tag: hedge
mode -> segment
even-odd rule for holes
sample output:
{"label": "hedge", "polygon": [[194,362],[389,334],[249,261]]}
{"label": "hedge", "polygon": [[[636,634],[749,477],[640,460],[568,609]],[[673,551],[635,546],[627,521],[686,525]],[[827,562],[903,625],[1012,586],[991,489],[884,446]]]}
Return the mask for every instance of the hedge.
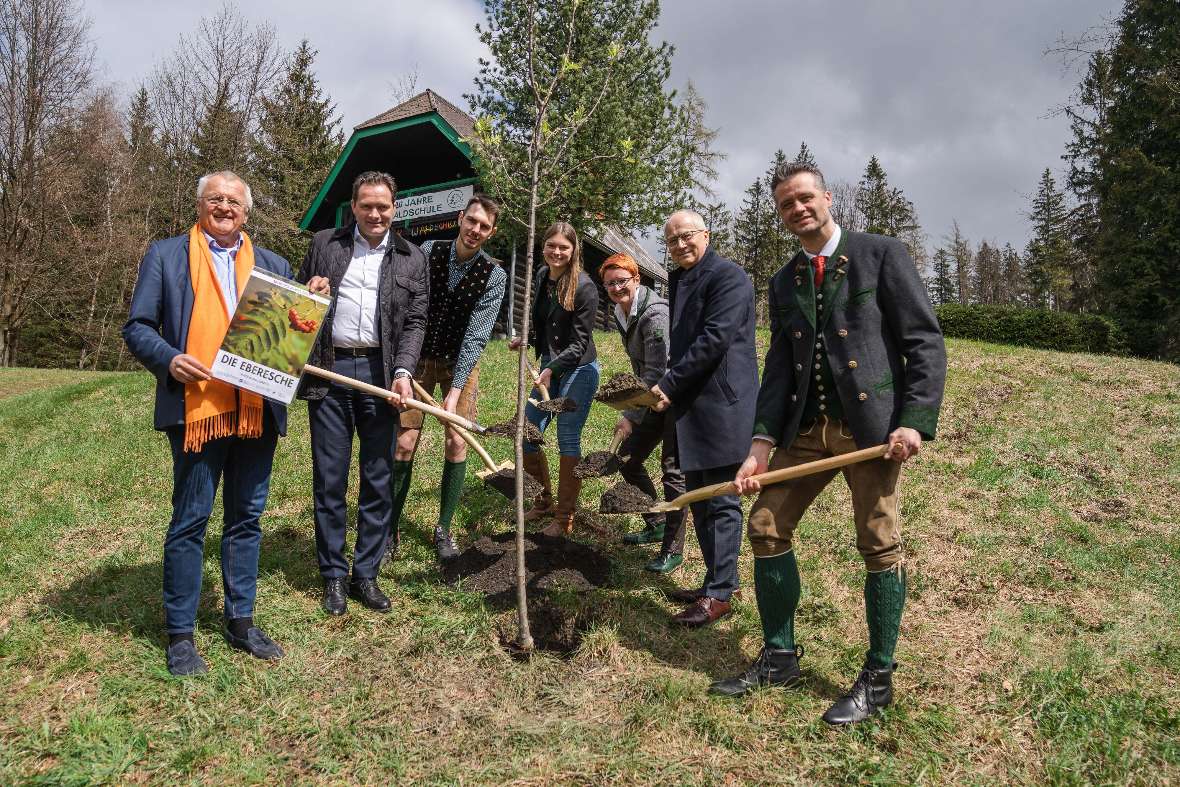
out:
{"label": "hedge", "polygon": [[1111,353],[1126,353],[1126,342],[1119,327],[1107,317],[1093,314],[1080,314],[1010,306],[943,304],[935,308],[944,336],[1070,352]]}

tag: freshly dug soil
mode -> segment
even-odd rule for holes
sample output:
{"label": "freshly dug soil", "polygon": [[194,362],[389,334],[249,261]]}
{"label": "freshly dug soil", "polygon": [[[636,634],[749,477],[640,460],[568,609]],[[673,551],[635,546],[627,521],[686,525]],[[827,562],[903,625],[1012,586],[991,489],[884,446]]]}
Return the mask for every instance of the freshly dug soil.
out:
{"label": "freshly dug soil", "polygon": [[[483,479],[485,484],[499,492],[509,499],[515,499],[515,481],[516,475],[513,470],[501,469]],[[524,471],[524,495],[527,500],[535,497],[540,494],[543,489],[543,485],[528,473]]]}
{"label": "freshly dug soil", "polygon": [[598,401],[608,403],[622,401],[650,390],[640,379],[633,374],[624,372],[613,375],[605,384],[601,384],[594,398]]}
{"label": "freshly dug soil", "polygon": [[[516,432],[516,423],[514,419],[486,427],[487,434],[510,439],[514,439]],[[542,434],[538,428],[527,420],[524,425],[525,431],[524,439],[528,442],[540,445],[544,445],[544,439]]]}
{"label": "freshly dug soil", "polygon": [[576,401],[568,397],[559,397],[546,401],[540,401],[535,405],[539,411],[559,414],[572,412],[577,409],[577,405]]}
{"label": "freshly dug soil", "polygon": [[595,451],[585,456],[583,460],[575,467],[573,473],[575,477],[581,479],[599,477],[617,472],[620,466],[618,456],[608,451]]}
{"label": "freshly dug soil", "polygon": [[620,481],[605,492],[600,502],[599,513],[608,514],[641,513],[649,510],[655,505],[656,501],[641,490],[625,482]]}
{"label": "freshly dug soil", "polygon": [[[593,625],[596,617],[591,610],[581,609],[572,610],[557,606],[544,599],[535,602],[530,597],[529,608],[530,632],[533,638],[535,650],[544,650],[566,656],[573,654],[581,644],[583,633]],[[516,613],[505,616],[498,626],[499,637],[502,645],[515,657],[527,658],[528,654],[520,652],[515,643],[518,632],[518,625]]]}
{"label": "freshly dug soil", "polygon": [[[609,558],[592,547],[566,539],[553,539],[530,533],[524,538],[528,594],[561,588],[582,591],[604,586],[609,576],[610,564]],[[516,575],[515,532],[511,531],[481,538],[461,553],[458,558],[442,567],[443,578],[450,584],[460,583],[462,590],[484,593],[490,603],[507,607],[515,603]]]}

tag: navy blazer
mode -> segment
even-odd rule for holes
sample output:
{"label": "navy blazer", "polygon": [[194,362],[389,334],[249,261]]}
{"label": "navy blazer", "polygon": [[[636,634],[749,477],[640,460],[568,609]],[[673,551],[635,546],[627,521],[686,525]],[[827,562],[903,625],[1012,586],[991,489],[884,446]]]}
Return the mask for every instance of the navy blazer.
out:
{"label": "navy blazer", "polygon": [[669,275],[670,333],[668,370],[658,384],[673,404],[671,408],[676,423],[680,468],[689,472],[741,463],[748,456],[758,390],[753,284],[744,270],[709,247],[699,261],[688,270],[678,268]]}
{"label": "navy blazer", "polygon": [[[128,318],[122,329],[123,338],[129,350],[157,379],[154,416],[154,427],[160,430],[185,423],[185,386],[173,378],[169,371],[169,364],[174,357],[184,352],[194,299],[194,293],[189,272],[189,235],[185,234],[155,242],[150,246],[141,263]],[[255,268],[289,278],[293,277],[291,267],[286,259],[268,250],[254,245]],[[280,435],[286,433],[286,406],[266,399]]]}

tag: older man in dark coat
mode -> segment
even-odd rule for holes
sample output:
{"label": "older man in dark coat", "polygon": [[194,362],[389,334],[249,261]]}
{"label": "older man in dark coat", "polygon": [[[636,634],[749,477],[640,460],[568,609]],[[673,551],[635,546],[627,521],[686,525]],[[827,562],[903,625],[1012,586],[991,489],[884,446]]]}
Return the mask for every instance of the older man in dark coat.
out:
{"label": "older man in dark coat", "polygon": [[[424,337],[429,298],[427,268],[422,250],[399,237],[391,227],[395,209],[396,185],[391,175],[367,171],[354,180],[351,207],[355,222],[341,229],[326,229],[315,234],[297,279],[312,286],[330,287],[334,299],[308,363],[391,391],[387,400],[335,383],[305,375],[298,395],[308,401],[312,448],[317,557],[324,584],[323,609],[332,616],[346,613],[346,593],[369,609],[386,613],[392,606],[376,582],[392,519],[391,471],[398,416],[389,403],[412,398],[410,375],[417,365]],[[360,484],[355,542],[351,568],[344,552],[348,520],[347,489],[354,432],[359,436]]]}
{"label": "older man in dark coat", "polygon": [[[851,491],[857,546],[867,569],[864,593],[870,644],[863,667],[852,688],[823,715],[830,725],[860,722],[891,702],[893,659],[905,597],[905,577],[897,505],[897,485],[902,462],[918,453],[923,439],[934,439],[945,379],[946,355],[939,325],[914,264],[903,244],[894,238],[842,230],[830,217],[831,196],[818,169],[808,164],[789,163],[779,166],[772,181],[777,208],[785,225],[801,240],[802,251],[773,277],[770,287],[771,342],[767,355],[750,453],[734,480],[741,492],[754,492],[761,487],[752,475],[888,443],[889,455],[845,467],[842,471]],[[830,470],[765,488],[751,511],[748,528],[754,559],[755,590],[764,632],[764,648],[745,674],[712,685],[715,693],[738,696],[760,685],[796,683],[800,677],[793,619],[801,591],[801,580],[793,549],[793,535],[803,513],[838,471]]]}
{"label": "older man in dark coat", "polygon": [[[758,387],[753,286],[747,274],[733,262],[720,256],[709,245],[709,233],[700,214],[684,209],[673,214],[665,224],[665,241],[678,269],[670,273],[670,339],[668,371],[652,390],[660,400],[657,410],[670,409],[675,420],[679,459],[687,490],[731,480],[748,451]],[[673,619],[690,627],[704,626],[730,613],[730,597],[738,587],[737,559],[741,544],[742,509],[738,495],[724,495],[691,505],[695,529],[706,566],[702,587],[674,592],[673,598],[692,605]]]}

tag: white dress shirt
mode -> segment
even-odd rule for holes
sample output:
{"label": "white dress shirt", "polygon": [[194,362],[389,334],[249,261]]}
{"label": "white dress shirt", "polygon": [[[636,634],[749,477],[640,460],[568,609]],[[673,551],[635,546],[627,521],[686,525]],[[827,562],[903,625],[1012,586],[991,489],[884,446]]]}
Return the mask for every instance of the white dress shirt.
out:
{"label": "white dress shirt", "polygon": [[380,346],[376,316],[381,265],[389,243],[388,231],[377,246],[371,247],[365,238],[354,228],[352,258],[348,268],[338,288],[335,315],[333,319],[333,344],[338,347],[353,348],[371,348]]}

